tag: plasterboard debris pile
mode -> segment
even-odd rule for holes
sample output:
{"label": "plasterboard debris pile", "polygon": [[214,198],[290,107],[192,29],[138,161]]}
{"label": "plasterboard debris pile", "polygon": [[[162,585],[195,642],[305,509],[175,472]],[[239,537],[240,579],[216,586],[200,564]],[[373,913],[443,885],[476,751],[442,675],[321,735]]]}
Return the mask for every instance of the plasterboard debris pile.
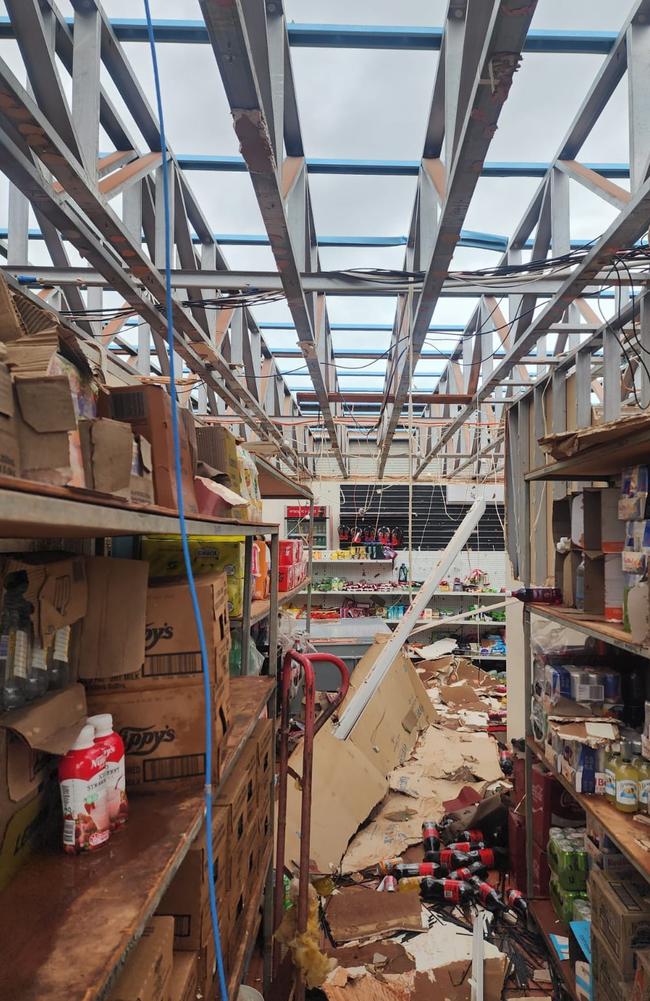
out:
{"label": "plasterboard debris pile", "polygon": [[[546,959],[540,940],[527,931],[524,900],[516,904],[518,914],[507,906],[507,805],[511,786],[504,774],[510,759],[494,738],[504,733],[505,685],[497,678],[450,654],[415,664],[400,653],[346,740],[335,737],[336,721],[320,730],[315,740],[311,851],[311,871],[332,877],[316,882],[323,891],[323,952],[337,964],[319,987],[329,1001],[420,1001],[470,1001],[473,972],[473,923],[478,910],[488,910],[488,934],[483,946],[483,1001],[493,1001],[540,989],[533,975]],[[297,859],[299,844],[299,797],[295,789],[288,805],[288,857]],[[370,672],[381,644],[375,645],[361,661],[352,676],[350,699]],[[431,820],[435,834],[423,846],[423,822]],[[300,757],[297,752],[289,764],[300,772]],[[420,869],[425,849],[429,863]]]}

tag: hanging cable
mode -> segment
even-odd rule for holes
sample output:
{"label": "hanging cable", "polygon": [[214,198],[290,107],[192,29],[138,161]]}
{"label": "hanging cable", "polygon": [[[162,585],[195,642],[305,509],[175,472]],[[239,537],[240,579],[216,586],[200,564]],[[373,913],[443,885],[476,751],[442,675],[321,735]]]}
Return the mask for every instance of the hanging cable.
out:
{"label": "hanging cable", "polygon": [[211,686],[211,675],[205,634],[195,584],[190,553],[184,506],[178,407],[175,383],[175,365],[173,309],[171,274],[171,213],[169,183],[169,161],[164,153],[167,149],[157,53],[149,0],[143,0],[148,32],[156,97],[160,136],[160,147],[163,152],[162,163],[165,251],[166,312],[168,349],[170,372],[170,391],[175,475],[179,523],[184,563],[200,647],[203,681],[205,717],[205,759],[206,779],[204,788],[207,873],[208,893],[220,991],[223,1001],[228,1001],[228,990],[226,982],[217,908],[212,840],[212,808],[213,728]]}

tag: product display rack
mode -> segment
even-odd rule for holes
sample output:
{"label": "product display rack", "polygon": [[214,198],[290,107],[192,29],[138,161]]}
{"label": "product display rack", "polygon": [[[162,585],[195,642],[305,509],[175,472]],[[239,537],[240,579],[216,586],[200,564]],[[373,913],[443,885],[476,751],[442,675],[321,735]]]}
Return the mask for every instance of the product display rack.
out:
{"label": "product display rack", "polygon": [[[0,968],[0,996],[25,1001],[99,1001],[106,996],[128,953],[142,933],[189,850],[203,829],[204,803],[200,791],[185,795],[132,795],[128,827],[114,836],[106,850],[71,858],[60,850],[34,851],[0,895],[0,933],[12,946],[12,962]],[[136,507],[85,492],[0,478],[0,538],[102,538],[178,532],[178,517],[161,508]],[[231,678],[231,723],[216,792],[234,770],[262,712],[267,708],[274,719],[276,657],[270,657],[270,677]],[[230,973],[229,993],[235,997],[262,922],[264,943],[265,981],[269,981],[272,926],[272,858],[273,826],[245,919],[245,930]],[[245,538],[245,579],[250,579],[252,540],[256,535],[271,538],[270,594],[265,611],[269,616],[269,650],[277,650],[278,622],[278,525],[219,519],[200,516],[186,519],[189,534]],[[47,904],[47,922],[41,916]],[[273,806],[273,786],[268,791]]]}
{"label": "product display rack", "polygon": [[[525,586],[545,585],[551,575],[552,552],[547,529],[547,519],[539,516],[545,510],[548,518],[550,504],[570,492],[572,482],[612,483],[627,465],[647,460],[647,444],[650,439],[650,430],[630,431],[623,444],[581,449],[579,443],[574,455],[564,461],[543,463],[544,459],[538,443],[546,425],[543,391],[536,390],[511,407],[508,416],[509,433],[514,444],[508,455],[507,496],[511,512],[508,547],[517,575]],[[597,820],[618,848],[644,879],[650,879],[650,858],[638,840],[646,831],[627,814],[618,811],[601,796],[580,794],[545,756],[544,748],[534,738],[528,707],[525,720],[526,849],[527,893],[530,901],[533,890],[533,843],[532,770],[534,762],[541,761],[586,812]],[[572,608],[531,603],[524,606],[524,688],[527,708],[532,694],[533,671],[532,623],[535,616],[649,660],[650,649],[634,642],[630,634],[619,625]],[[545,936],[554,912],[549,900],[531,901],[532,912]],[[551,947],[554,964],[572,997],[576,996],[571,964],[561,963]],[[553,384],[555,394],[553,431],[566,429],[566,396],[560,414],[565,424],[557,426],[555,408],[559,399],[557,379]],[[581,427],[590,424],[584,414]]]}
{"label": "product display rack", "polygon": [[577,996],[573,966],[569,960],[559,960],[551,936],[556,935],[568,938],[568,927],[557,918],[552,905],[548,899],[537,899],[529,902],[529,910],[547,945],[549,952],[554,958],[554,965],[565,989],[573,1000],[577,1001]]}

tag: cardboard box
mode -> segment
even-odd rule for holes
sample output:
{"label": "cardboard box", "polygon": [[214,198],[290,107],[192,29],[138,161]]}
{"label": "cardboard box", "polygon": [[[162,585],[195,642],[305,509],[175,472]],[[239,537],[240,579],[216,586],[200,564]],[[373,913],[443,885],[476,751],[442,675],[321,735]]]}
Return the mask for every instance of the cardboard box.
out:
{"label": "cardboard box", "polygon": [[18,377],[14,383],[16,428],[20,461],[20,475],[24,478],[56,485],[72,484],[84,486],[82,458],[77,459],[71,434],[77,430],[77,421],[69,382],[66,376],[39,377]]}
{"label": "cardboard box", "polygon": [[635,882],[628,877],[604,873],[595,867],[590,873],[589,886],[592,910],[592,928],[608,946],[617,971],[617,976],[630,981],[634,975],[634,950],[650,945],[650,888],[640,878]]}
{"label": "cardboard box", "polygon": [[591,868],[597,867],[607,873],[620,877],[628,876],[633,877],[635,872],[634,868],[625,855],[618,850],[604,847],[600,847],[594,843],[590,837],[585,837],[585,847],[591,859],[590,864]]}
{"label": "cardboard box", "polygon": [[83,557],[73,556],[67,557],[55,551],[23,554],[19,557],[0,557],[0,580],[4,581],[7,575],[18,572],[26,574],[27,582],[25,597],[33,606],[31,618],[35,634],[45,648],[50,646],[58,629],[75,623],[87,615],[88,609],[88,587],[85,561]]}
{"label": "cardboard box", "polygon": [[144,561],[116,559],[104,557],[88,557],[85,561],[88,600],[87,613],[81,622],[73,648],[73,660],[79,677],[86,679],[105,679],[140,672],[144,660],[148,566]]}
{"label": "cardboard box", "polygon": [[593,995],[592,972],[591,963],[584,960],[577,960],[574,967],[575,983],[575,989],[577,1001],[592,1001]]}
{"label": "cardboard box", "polygon": [[20,466],[13,387],[9,370],[6,364],[0,362],[0,475],[7,476],[15,476],[19,474]]}
{"label": "cardboard box", "polygon": [[577,570],[582,558],[582,553],[578,550],[572,549],[566,553],[555,553],[555,585],[562,591],[563,605],[570,607],[575,607],[576,599],[576,590]]}
{"label": "cardboard box", "polygon": [[269,791],[273,775],[273,756],[275,736],[274,723],[272,719],[263,719],[258,721],[253,736],[257,746],[257,755],[258,769],[257,776],[260,806],[264,805],[269,798]]}
{"label": "cardboard box", "polygon": [[572,545],[580,549],[584,548],[584,530],[585,526],[584,507],[584,492],[580,491],[571,498],[570,535]]}
{"label": "cardboard box", "polygon": [[10,881],[37,844],[50,835],[56,841],[61,839],[58,825],[60,800],[57,778],[57,756],[66,753],[78,735],[87,715],[84,687],[76,684],[42,699],[29,707],[4,714],[0,731],[0,889]]}
{"label": "cardboard box", "polygon": [[[158,907],[157,913],[174,917],[174,949],[186,952],[198,951],[204,947],[211,936],[211,921],[209,909],[205,831],[203,830],[190,850]],[[212,843],[217,904],[221,937],[226,949],[229,935],[230,895],[232,868],[230,834],[231,816],[229,808],[214,810],[212,829]]]}
{"label": "cardboard box", "polygon": [[135,436],[129,424],[104,418],[79,421],[79,432],[84,468],[85,481],[87,488],[121,497],[133,503],[150,505],[154,503],[154,493],[151,445],[142,435]]}
{"label": "cardboard box", "polygon": [[173,963],[169,989],[170,1001],[196,1001],[198,986],[198,954],[190,952],[174,952],[173,957]]}
{"label": "cardboard box", "polygon": [[[125,765],[127,791],[170,790],[192,788],[205,782],[205,719],[203,686],[201,681],[188,681],[171,686],[162,684],[144,689],[139,688],[115,691],[88,690],[89,714],[109,713],[113,715],[114,727],[124,741],[126,758]],[[213,729],[213,782],[218,778],[219,762],[219,750],[224,738],[216,725]],[[214,688],[211,693],[213,720],[216,714]]]}
{"label": "cardboard box", "polygon": [[[151,443],[152,453],[153,475],[156,503],[166,508],[177,509],[171,404],[169,395],[162,387],[154,385],[113,387],[98,398],[98,415],[129,423],[135,434],[143,435]],[[198,513],[194,491],[194,458],[185,422],[186,418],[182,418],[179,424],[181,455],[182,489],[186,514]]]}
{"label": "cardboard box", "polygon": [[288,566],[280,566],[278,572],[278,588],[279,592],[284,593],[291,590],[297,586],[296,579],[296,565],[290,565]]}
{"label": "cardboard box", "polygon": [[224,474],[231,489],[239,494],[241,486],[241,473],[237,450],[237,441],[235,437],[227,428],[220,426],[206,426],[196,425],[197,458],[199,462],[203,462],[219,473]]}
{"label": "cardboard box", "polygon": [[[143,657],[137,670],[126,677],[111,680],[108,685],[102,685],[102,679],[95,687],[119,687],[124,690],[143,689],[159,684],[170,685],[200,680],[202,676],[201,654],[189,586],[184,582],[149,587],[146,593],[146,626],[144,632]],[[214,684],[218,686],[226,681],[230,637],[226,604],[226,580],[222,574],[214,577],[197,580],[196,591],[208,652],[211,658],[211,671]]]}
{"label": "cardboard box", "polygon": [[602,997],[618,1001],[629,997],[631,989],[631,978],[621,976],[621,969],[616,957],[603,937],[595,927],[592,919],[591,936],[591,956],[592,978],[594,986],[594,996],[598,1001]]}
{"label": "cardboard box", "polygon": [[533,835],[534,842],[542,849],[546,850],[550,828],[578,826],[585,821],[584,812],[574,798],[562,785],[551,772],[545,770],[541,764],[534,764],[532,770],[532,789]]}
{"label": "cardboard box", "polygon": [[[188,540],[192,569],[195,576],[215,575],[223,572],[230,576],[242,578],[244,574],[244,546],[241,538],[236,541],[226,540],[218,536],[189,536]],[[183,553],[180,535],[143,536],[142,543],[142,557],[148,561],[150,566],[150,579],[155,580],[169,580],[186,576]]]}
{"label": "cardboard box", "polygon": [[144,930],[141,938],[128,957],[115,985],[108,995],[108,1001],[168,1001],[172,971],[173,955],[172,951],[173,933],[173,919],[165,917],[153,917]]}

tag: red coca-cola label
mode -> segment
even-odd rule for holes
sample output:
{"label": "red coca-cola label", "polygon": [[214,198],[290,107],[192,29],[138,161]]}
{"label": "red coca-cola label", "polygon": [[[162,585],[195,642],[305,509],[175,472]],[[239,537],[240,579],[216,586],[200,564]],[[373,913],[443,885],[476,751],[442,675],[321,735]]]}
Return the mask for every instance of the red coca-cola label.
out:
{"label": "red coca-cola label", "polygon": [[460,903],[461,892],[461,885],[459,881],[448,879],[442,880],[443,886],[443,899],[456,903]]}
{"label": "red coca-cola label", "polygon": [[492,849],[480,849],[478,852],[481,862],[489,868],[495,868],[495,858],[494,853]]}
{"label": "red coca-cola label", "polygon": [[455,879],[459,881],[465,880],[469,880],[473,874],[469,868],[464,867],[458,869],[454,871],[451,878]]}
{"label": "red coca-cola label", "polygon": [[472,851],[474,846],[472,842],[468,841],[462,842],[455,842],[449,845],[448,848],[453,851],[462,852],[466,853]]}
{"label": "red coca-cola label", "polygon": [[483,832],[477,829],[470,829],[470,830],[463,832],[463,836],[469,841],[474,844],[484,841]]}
{"label": "red coca-cola label", "polygon": [[435,863],[431,862],[424,862],[419,865],[419,875],[424,876],[435,876],[438,867]]}
{"label": "red coca-cola label", "polygon": [[439,833],[437,828],[434,824],[430,823],[423,823],[422,828],[422,834],[423,838],[439,838]]}
{"label": "red coca-cola label", "polygon": [[453,861],[452,861],[454,853],[452,849],[444,849],[439,852],[439,862],[444,865],[453,865]]}

